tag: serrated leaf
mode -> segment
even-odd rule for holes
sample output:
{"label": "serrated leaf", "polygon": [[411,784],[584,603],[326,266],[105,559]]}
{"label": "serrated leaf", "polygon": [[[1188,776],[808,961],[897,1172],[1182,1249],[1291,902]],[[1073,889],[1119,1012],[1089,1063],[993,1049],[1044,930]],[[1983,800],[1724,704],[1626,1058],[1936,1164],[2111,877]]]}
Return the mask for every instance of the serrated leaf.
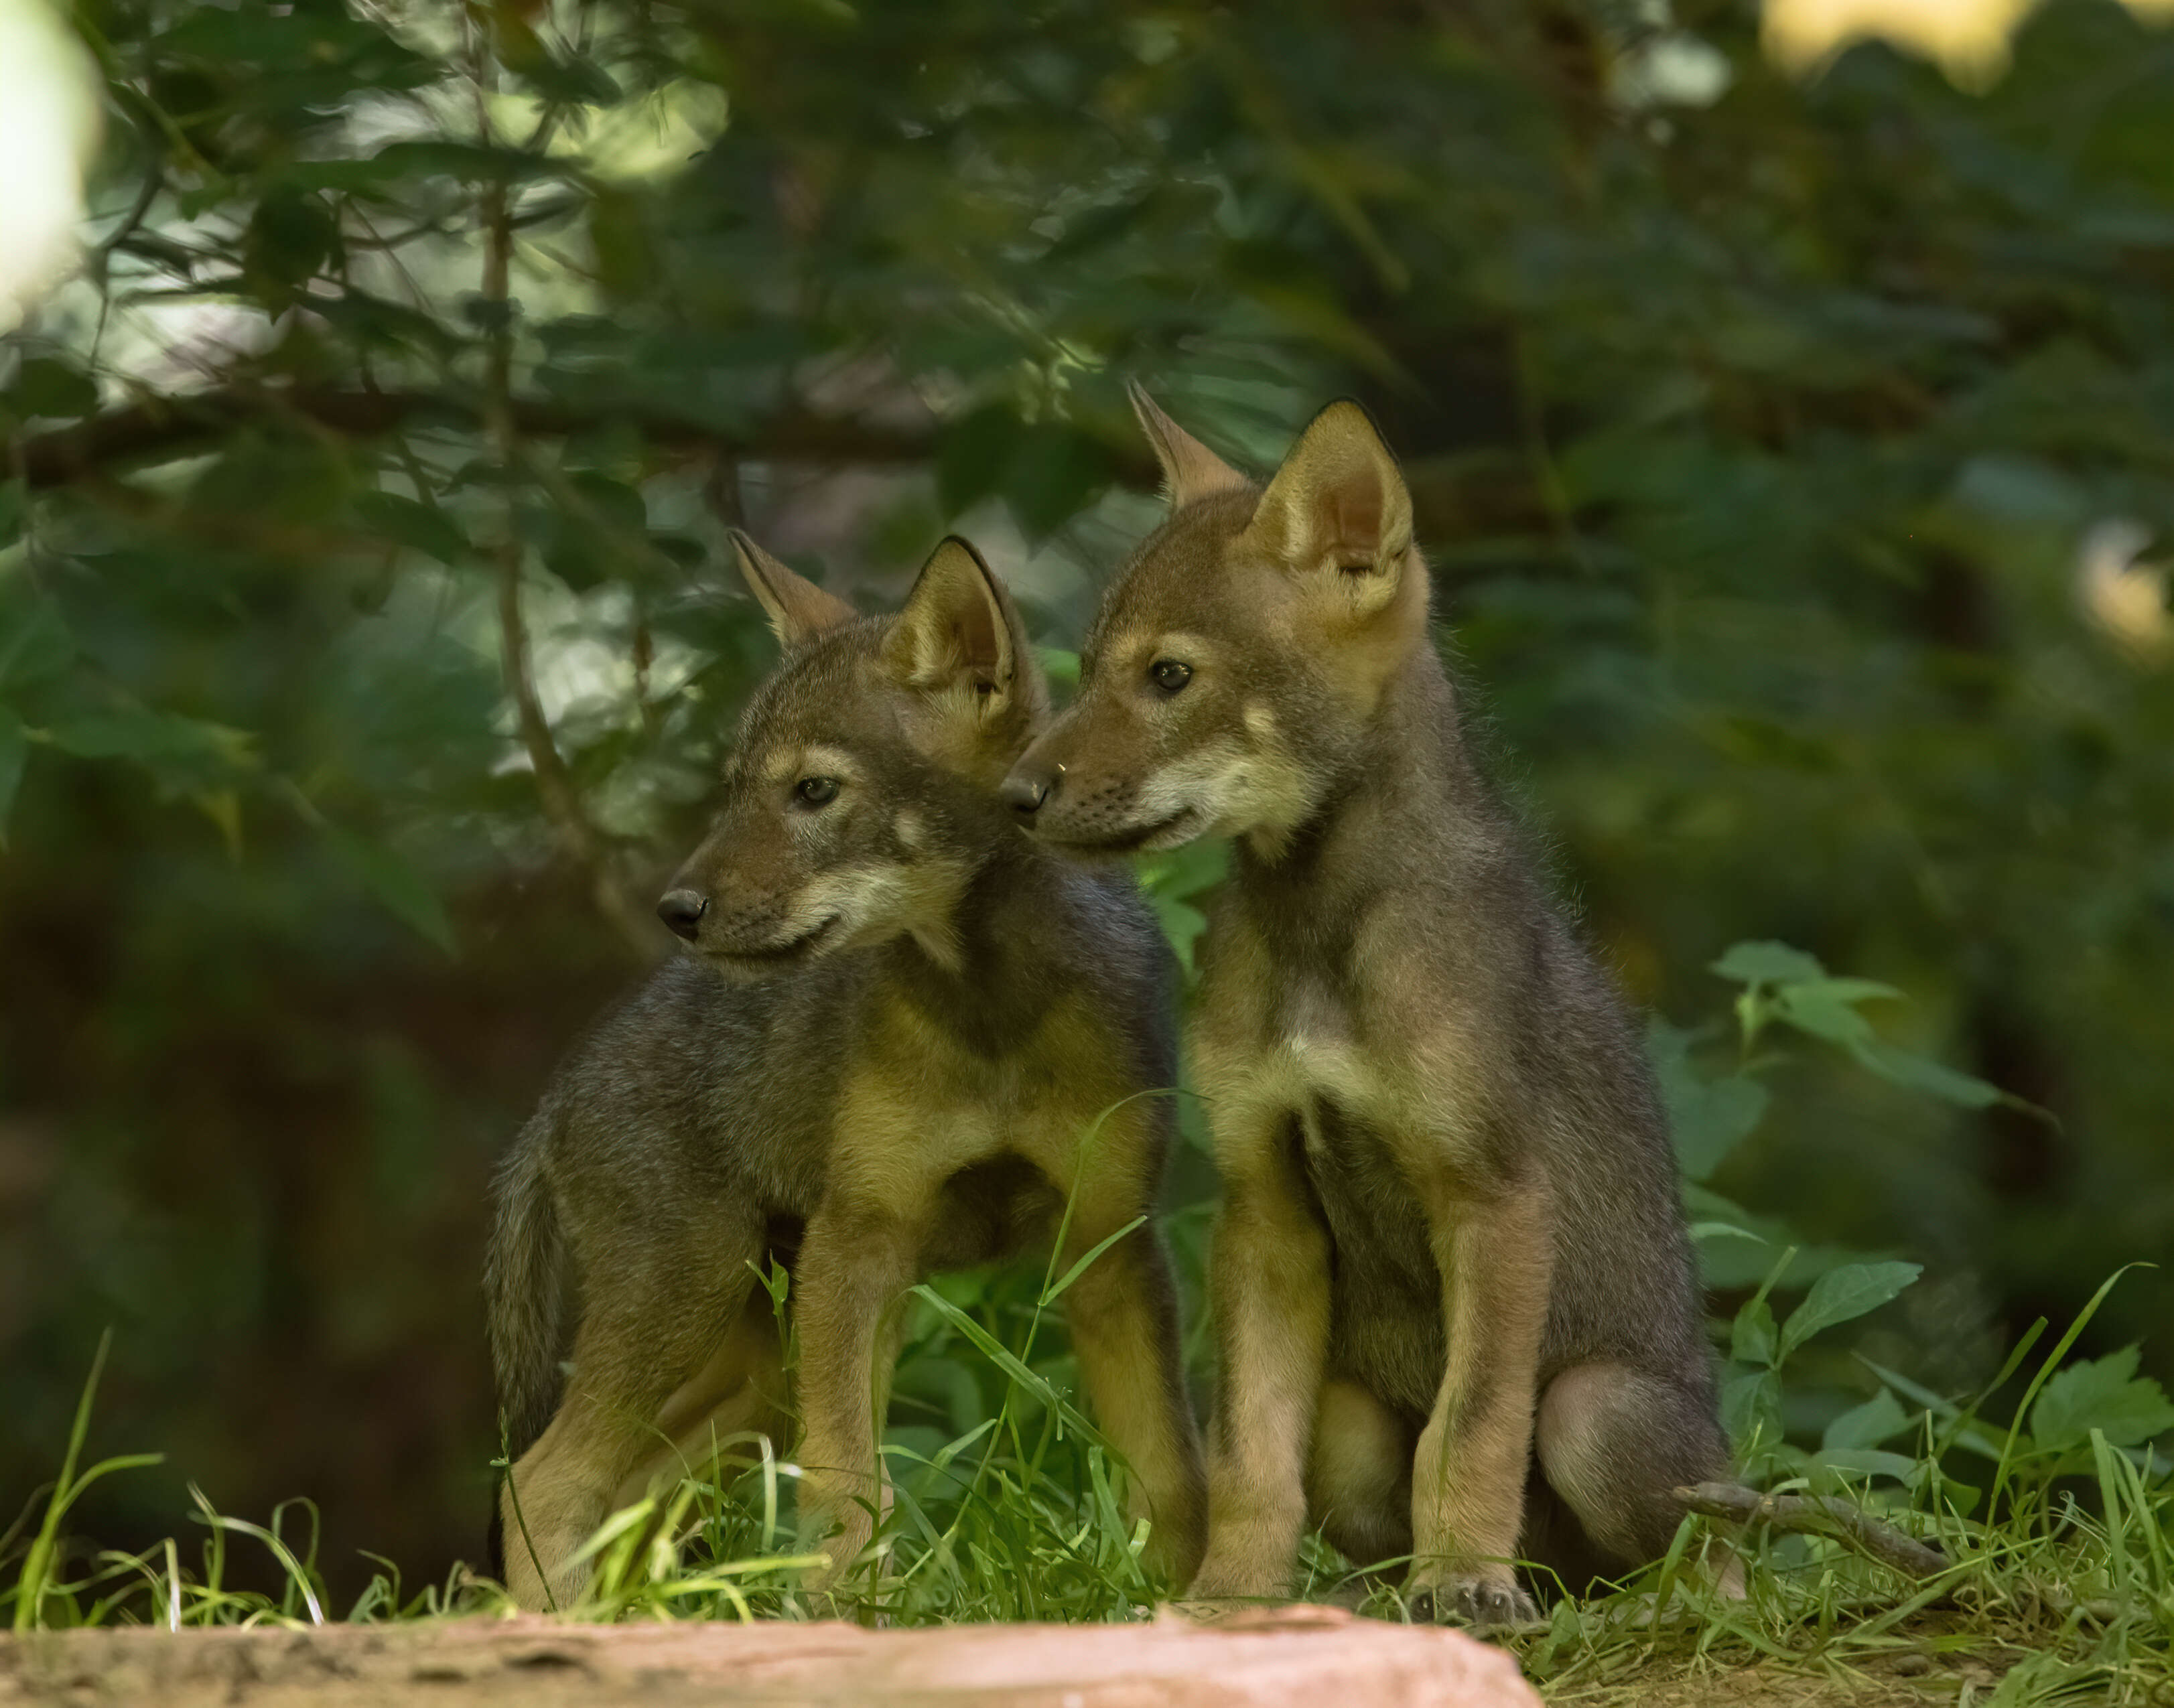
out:
{"label": "serrated leaf", "polygon": [[422,553],[451,567],[470,556],[471,544],[463,532],[442,510],[403,495],[381,491],[361,494],[353,502],[357,516],[376,533]]}
{"label": "serrated leaf", "polygon": [[1825,971],[1815,957],[1783,943],[1771,940],[1742,942],[1733,946],[1708,969],[1725,979],[1748,984],[1779,984],[1823,978]]}
{"label": "serrated leaf", "polygon": [[1821,1440],[1822,1450],[1874,1449],[1909,1427],[1913,1421],[1890,1390],[1883,1386],[1874,1397],[1840,1414],[1827,1425]]}
{"label": "serrated leaf", "polygon": [[0,686],[22,685],[47,679],[63,672],[74,657],[74,643],[56,600],[41,595],[0,611]]}
{"label": "serrated leaf", "polygon": [[1828,1272],[1813,1284],[1804,1302],[1793,1312],[1781,1331],[1780,1358],[1784,1359],[1815,1333],[1864,1315],[1892,1300],[1915,1281],[1922,1273],[1921,1266],[1906,1262],[1847,1265]]}
{"label": "serrated leaf", "polygon": [[2031,1429],[2036,1445],[2044,1451],[2061,1451],[2084,1445],[2094,1428],[2101,1431],[2112,1446],[2124,1447],[2138,1446],[2174,1428],[2174,1405],[2156,1380],[2138,1376],[2139,1348],[2132,1344],[2097,1359],[2070,1364],[2047,1381],[2031,1409]]}
{"label": "serrated leaf", "polygon": [[450,922],[438,898],[414,868],[391,849],[332,824],[324,826],[327,840],[338,859],[390,912],[447,954],[454,953],[455,945]]}

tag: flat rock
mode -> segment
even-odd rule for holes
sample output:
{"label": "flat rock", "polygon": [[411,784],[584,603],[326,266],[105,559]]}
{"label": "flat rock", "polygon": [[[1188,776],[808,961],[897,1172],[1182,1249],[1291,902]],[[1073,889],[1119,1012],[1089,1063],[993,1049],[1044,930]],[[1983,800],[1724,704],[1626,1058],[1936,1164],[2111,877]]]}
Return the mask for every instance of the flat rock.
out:
{"label": "flat rock", "polygon": [[644,1708],[739,1708],[739,1705],[905,1705],[914,1708],[1539,1708],[1510,1656],[1453,1630],[1393,1625],[1318,1606],[1257,1609],[1206,1627],[1167,1612],[1151,1624],[1125,1625],[976,1625],[877,1631],[844,1623],[581,1624],[536,1616],[309,1628],[167,1631],[138,1627],[0,1638],[0,1703],[138,1703],[167,1708],[370,1708],[393,1704],[644,1705]]}

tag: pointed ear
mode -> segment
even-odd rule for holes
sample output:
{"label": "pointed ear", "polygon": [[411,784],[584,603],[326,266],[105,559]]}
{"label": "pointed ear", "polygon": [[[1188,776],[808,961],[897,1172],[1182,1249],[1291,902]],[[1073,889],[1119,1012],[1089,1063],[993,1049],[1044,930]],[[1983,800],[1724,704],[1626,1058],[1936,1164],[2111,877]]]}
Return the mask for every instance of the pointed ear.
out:
{"label": "pointed ear", "polygon": [[1396,461],[1364,409],[1351,400],[1338,400],[1317,413],[1271,480],[1247,530],[1247,539],[1290,570],[1301,574],[1325,571],[1350,577],[1362,609],[1376,608],[1394,592],[1412,543],[1412,505]]}
{"label": "pointed ear", "polygon": [[1017,611],[1006,588],[970,544],[954,535],[942,541],[922,567],[903,608],[892,620],[882,646],[884,661],[899,683],[926,691],[965,690],[984,710],[1041,703],[1041,681]]}
{"label": "pointed ear", "polygon": [[777,636],[787,646],[798,646],[857,618],[857,613],[842,600],[819,589],[763,549],[745,533],[734,528],[729,532],[739,568],[752,594],[763,607]]}
{"label": "pointed ear", "polygon": [[1174,511],[1215,493],[1241,489],[1249,484],[1245,477],[1181,427],[1155,404],[1137,381],[1130,381],[1127,390],[1138,422],[1151,443],[1161,468],[1171,506]]}

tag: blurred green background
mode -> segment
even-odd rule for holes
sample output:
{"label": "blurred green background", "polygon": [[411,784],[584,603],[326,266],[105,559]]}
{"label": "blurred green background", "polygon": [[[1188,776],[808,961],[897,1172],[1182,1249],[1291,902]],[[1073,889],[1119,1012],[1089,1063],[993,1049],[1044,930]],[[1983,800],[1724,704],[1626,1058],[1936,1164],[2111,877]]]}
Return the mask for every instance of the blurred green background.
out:
{"label": "blurred green background", "polygon": [[[1104,574],[1159,512],[1122,389],[1131,376],[1232,459],[1265,469],[1321,401],[1360,396],[1407,462],[1447,644],[1587,927],[1637,1001],[1685,1024],[1725,1012],[1709,961],[1737,938],[1781,938],[1912,997],[1874,1010],[1886,1032],[2058,1115],[1960,1111],[1809,1059],[1716,1185],[1814,1238],[1902,1252],[1929,1267],[1866,1349],[1942,1388],[1982,1379],[2036,1315],[2064,1322],[2117,1264],[2174,1256],[2174,633],[2154,556],[2174,527],[2174,36],[2104,0],[2054,0],[2024,26],[2007,76],[1975,93],[1879,46],[1801,80],[1770,66],[1744,3],[1496,0],[1209,8],[1065,0],[446,5],[90,0],[74,20],[109,84],[84,267],[0,347],[0,1522],[52,1471],[100,1330],[116,1333],[93,1448],[163,1450],[165,1469],[101,1485],[75,1522],[128,1547],[185,1528],[185,1479],[245,1517],[295,1494],[321,1504],[336,1586],[369,1547],[425,1577],[479,1551],[495,1436],[477,1284],[489,1166],[589,1014],[668,943],[648,904],[691,838],[737,704],[774,652],[719,551],[726,520],[871,607],[888,605],[944,528],[981,542],[1053,646],[1074,639]],[[2165,1327],[2174,1301],[2165,1272],[2126,1281],[2083,1343],[2100,1352]]]}

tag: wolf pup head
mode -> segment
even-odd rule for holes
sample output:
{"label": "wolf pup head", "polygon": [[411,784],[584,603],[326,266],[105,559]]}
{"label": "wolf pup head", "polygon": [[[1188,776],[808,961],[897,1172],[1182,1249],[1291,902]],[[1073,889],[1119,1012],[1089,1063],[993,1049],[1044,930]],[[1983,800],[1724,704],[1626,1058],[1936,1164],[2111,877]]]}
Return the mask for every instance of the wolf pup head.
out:
{"label": "wolf pup head", "polygon": [[1046,694],[1009,593],[968,544],[947,538],[925,564],[903,608],[894,616],[863,618],[738,533],[733,536],[741,571],[787,650],[783,663],[753,696],[724,773],[722,805],[711,832],[675,876],[657,909],[662,920],[706,959],[730,974],[753,976],[910,934],[940,964],[958,965],[952,915],[976,868],[1013,836],[993,790],[1046,718]]}
{"label": "wolf pup head", "polygon": [[1035,835],[1084,852],[1171,848],[1206,833],[1244,836],[1271,852],[1313,814],[1352,762],[1391,680],[1427,637],[1428,577],[1412,542],[1412,505],[1397,464],[1364,409],[1347,400],[1330,404],[1314,419],[1264,489],[1254,485],[1174,423],[1137,387],[1132,400],[1164,470],[1171,513],[1120,570],[1082,649],[1079,694],[1069,710],[1024,754],[1003,783],[1003,797]]}

